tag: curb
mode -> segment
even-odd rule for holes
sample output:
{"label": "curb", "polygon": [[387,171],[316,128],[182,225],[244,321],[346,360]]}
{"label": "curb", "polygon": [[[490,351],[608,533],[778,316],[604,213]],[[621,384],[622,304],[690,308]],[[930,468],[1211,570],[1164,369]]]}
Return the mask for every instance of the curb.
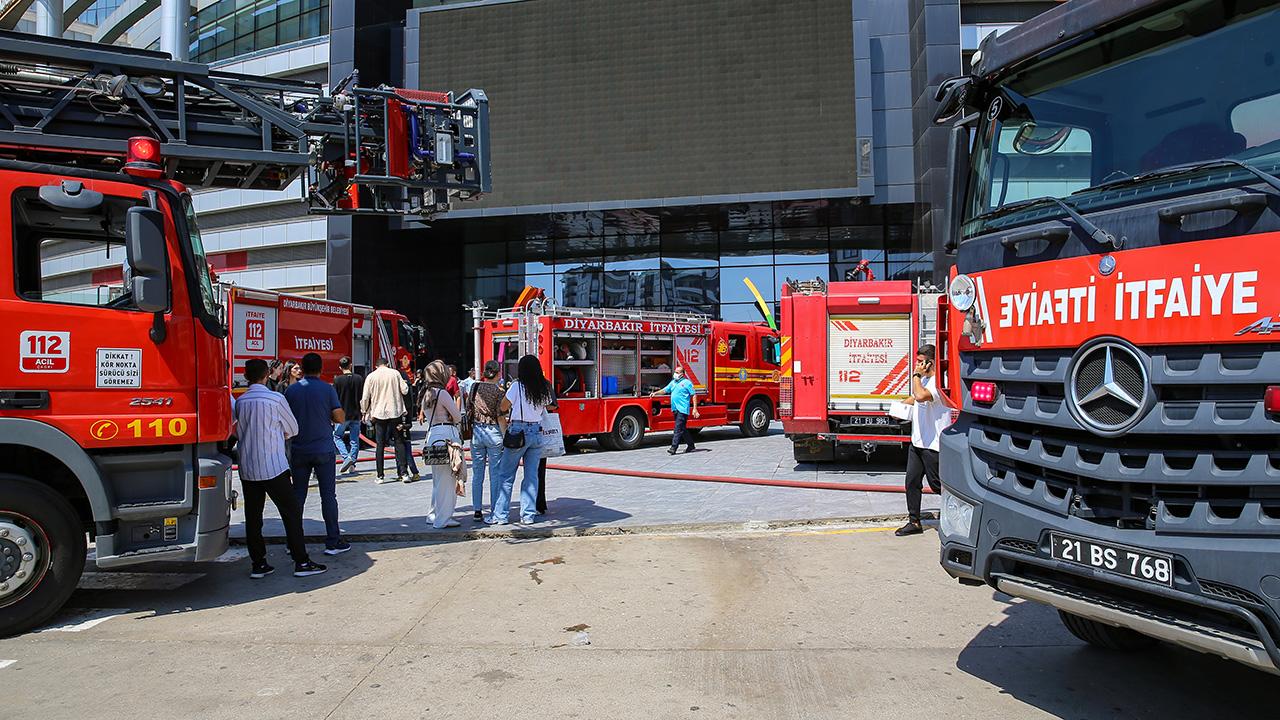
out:
{"label": "curb", "polygon": [[[525,527],[521,525],[493,526],[485,529],[469,530],[428,530],[416,532],[343,534],[342,539],[354,543],[386,543],[431,541],[454,542],[503,539],[534,539],[584,537],[611,537],[631,535],[702,534],[753,532],[897,522],[906,522],[906,513],[900,514],[793,520],[665,524],[656,525],[579,527]],[[267,544],[280,545],[286,543],[283,536],[269,536],[264,539]],[[308,535],[304,537],[308,544],[324,544],[324,536]],[[245,546],[245,538],[234,537],[230,539],[231,546]],[[930,519],[935,513],[925,512],[923,516]]]}

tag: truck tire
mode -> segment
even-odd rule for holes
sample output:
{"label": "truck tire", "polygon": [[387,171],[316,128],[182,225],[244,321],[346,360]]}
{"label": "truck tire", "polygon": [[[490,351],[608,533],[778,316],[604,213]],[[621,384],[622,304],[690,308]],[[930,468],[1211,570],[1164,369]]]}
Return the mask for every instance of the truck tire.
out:
{"label": "truck tire", "polygon": [[620,412],[615,419],[613,430],[605,436],[609,439],[607,447],[614,450],[629,450],[638,447],[643,440],[646,426],[645,416],[637,409],[627,409]]}
{"label": "truck tire", "polygon": [[835,445],[828,441],[820,440],[813,436],[800,436],[793,438],[793,451],[795,462],[810,463],[833,462],[835,458]]}
{"label": "truck tire", "polygon": [[1108,625],[1060,610],[1059,614],[1062,622],[1075,637],[1095,647],[1113,651],[1130,652],[1144,649],[1156,644],[1156,640],[1132,630]]}
{"label": "truck tire", "polygon": [[574,451],[582,436],[575,435],[570,436],[564,436],[563,440],[566,453]]}
{"label": "truck tire", "polygon": [[620,449],[614,445],[612,433],[600,433],[593,436],[594,437],[602,449],[611,451]]}
{"label": "truck tire", "polygon": [[762,398],[755,398],[750,401],[745,408],[740,426],[742,432],[745,437],[759,437],[765,435],[773,418],[770,403]]}
{"label": "truck tire", "polygon": [[0,474],[0,589],[0,637],[18,634],[39,625],[56,613],[69,598],[75,589],[83,571],[86,557],[86,536],[77,513],[67,500],[46,486],[21,476]]}

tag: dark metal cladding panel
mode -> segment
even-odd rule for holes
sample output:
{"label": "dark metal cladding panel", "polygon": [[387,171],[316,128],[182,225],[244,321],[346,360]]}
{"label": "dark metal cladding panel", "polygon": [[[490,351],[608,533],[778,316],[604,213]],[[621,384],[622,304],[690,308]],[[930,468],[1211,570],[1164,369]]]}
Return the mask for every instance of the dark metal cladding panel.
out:
{"label": "dark metal cladding panel", "polygon": [[479,202],[480,208],[856,187],[852,5],[848,0],[706,0],[698,3],[685,0],[541,0],[440,9],[420,14],[420,87],[434,89],[485,88],[491,102],[494,191]]}

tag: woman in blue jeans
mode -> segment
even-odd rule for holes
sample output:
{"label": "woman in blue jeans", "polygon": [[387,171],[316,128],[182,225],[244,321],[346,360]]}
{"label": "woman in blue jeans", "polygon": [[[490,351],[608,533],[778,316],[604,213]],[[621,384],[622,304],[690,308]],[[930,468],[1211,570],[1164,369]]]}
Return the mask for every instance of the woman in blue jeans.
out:
{"label": "woman in blue jeans", "polygon": [[495,383],[501,368],[496,361],[490,360],[484,366],[482,379],[473,383],[467,395],[468,410],[473,422],[471,443],[472,465],[472,502],[474,520],[483,520],[483,495],[487,469],[491,484],[490,501],[497,497],[500,483],[499,463],[503,449],[501,423],[501,406],[505,392]]}
{"label": "woman in blue jeans", "polygon": [[538,358],[527,354],[519,360],[516,381],[512,383],[501,403],[501,412],[510,414],[506,434],[523,437],[519,448],[505,447],[499,465],[499,485],[493,499],[492,511],[486,522],[490,524],[507,524],[512,492],[518,466],[523,460],[524,470],[520,506],[522,523],[530,524],[536,521],[536,505],[541,438],[541,423],[544,411],[555,410],[553,389],[543,373]]}

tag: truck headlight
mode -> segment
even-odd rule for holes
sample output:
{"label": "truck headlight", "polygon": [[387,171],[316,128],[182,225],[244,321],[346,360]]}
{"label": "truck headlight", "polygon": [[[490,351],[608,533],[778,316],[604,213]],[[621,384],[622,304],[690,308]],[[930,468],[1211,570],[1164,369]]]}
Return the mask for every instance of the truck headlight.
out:
{"label": "truck headlight", "polygon": [[961,312],[966,312],[975,304],[976,296],[976,284],[968,275],[959,274],[949,283],[948,294],[952,307]]}
{"label": "truck headlight", "polygon": [[939,526],[942,535],[947,537],[967,540],[970,536],[973,518],[974,506],[951,493],[944,488],[941,497],[941,508]]}

